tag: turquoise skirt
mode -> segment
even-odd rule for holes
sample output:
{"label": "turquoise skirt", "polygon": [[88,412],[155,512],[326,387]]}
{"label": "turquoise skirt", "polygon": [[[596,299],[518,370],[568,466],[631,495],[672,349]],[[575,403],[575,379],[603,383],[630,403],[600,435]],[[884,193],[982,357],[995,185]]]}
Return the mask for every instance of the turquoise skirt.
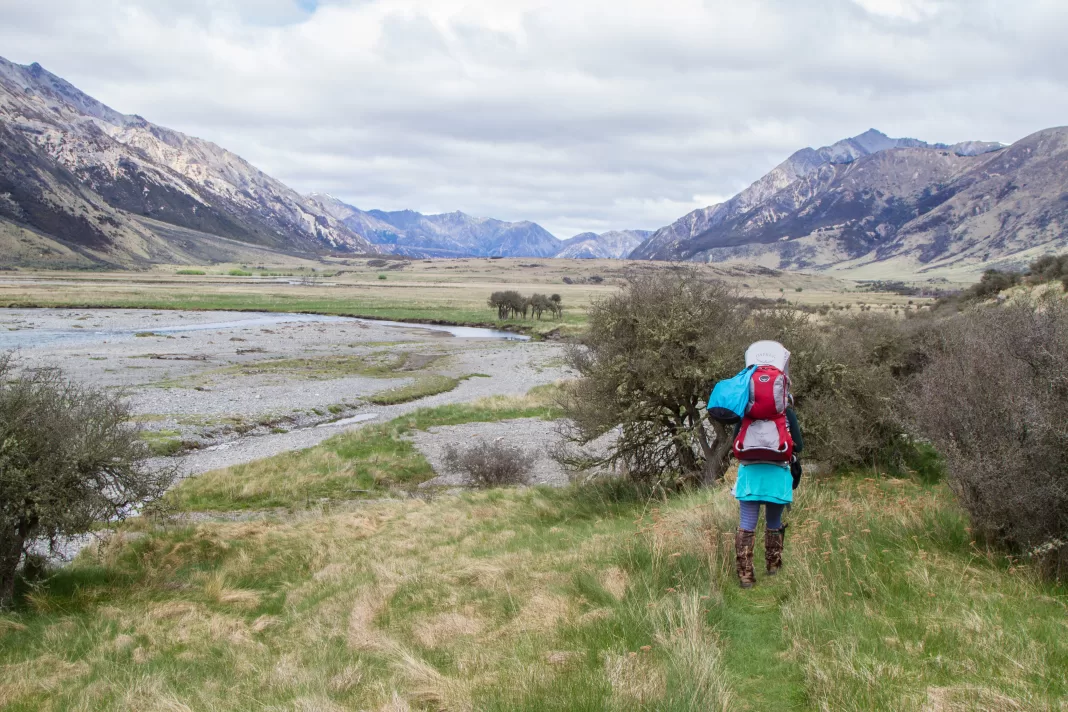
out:
{"label": "turquoise skirt", "polygon": [[741,463],[739,469],[734,494],[739,501],[751,501],[770,502],[776,504],[787,504],[792,502],[792,477],[788,464],[764,463]]}

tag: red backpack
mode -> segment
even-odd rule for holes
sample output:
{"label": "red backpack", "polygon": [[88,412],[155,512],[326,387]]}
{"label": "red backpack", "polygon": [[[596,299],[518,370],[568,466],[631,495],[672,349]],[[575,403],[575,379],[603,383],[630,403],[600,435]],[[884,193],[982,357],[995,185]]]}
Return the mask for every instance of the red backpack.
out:
{"label": "red backpack", "polygon": [[736,458],[743,461],[789,462],[793,454],[794,443],[789,431],[786,415],[782,413],[768,419],[755,419],[747,416],[742,422],[733,446],[733,451]]}
{"label": "red backpack", "polygon": [[751,374],[749,403],[733,446],[734,455],[740,460],[749,461],[789,462],[793,453],[793,443],[785,414],[789,398],[789,379],[780,369],[771,365],[760,365]]}
{"label": "red backpack", "polygon": [[751,375],[749,387],[749,402],[745,415],[754,419],[770,419],[784,413],[788,404],[789,386],[789,379],[781,370],[771,365],[759,365]]}

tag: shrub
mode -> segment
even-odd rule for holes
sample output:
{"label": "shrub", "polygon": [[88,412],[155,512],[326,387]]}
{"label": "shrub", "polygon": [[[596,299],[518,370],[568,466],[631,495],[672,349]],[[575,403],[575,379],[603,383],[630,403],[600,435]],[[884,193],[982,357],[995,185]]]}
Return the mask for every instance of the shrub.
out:
{"label": "shrub", "polygon": [[938,323],[933,320],[906,321],[866,311],[858,314],[834,316],[819,332],[809,329],[796,329],[780,338],[794,352],[791,364],[792,387],[805,437],[806,455],[838,467],[883,466],[894,468],[908,464],[914,446],[907,438],[901,400],[902,385],[927,364],[932,343],[937,339]]}
{"label": "shrub", "polygon": [[471,486],[488,488],[492,487],[529,484],[530,474],[536,454],[499,441],[483,441],[462,449],[452,445],[446,447],[444,455],[444,464],[447,470],[464,475],[464,482]]}
{"label": "shrub", "polygon": [[40,369],[16,374],[10,356],[0,357],[0,608],[12,604],[16,569],[28,543],[43,537],[55,542],[57,538],[86,532],[98,522],[125,517],[134,507],[159,498],[174,479],[174,469],[152,469],[143,464],[149,453],[138,429],[130,423],[128,406],[107,391],[80,386],[56,369]]}
{"label": "shrub", "polygon": [[207,273],[203,270],[195,269],[179,269],[175,274],[182,275],[204,275]]}
{"label": "shrub", "polygon": [[1019,284],[1023,276],[1017,272],[1003,272],[995,269],[991,269],[984,272],[979,282],[966,290],[962,296],[967,301],[977,301],[991,298],[1003,291]]}
{"label": "shrub", "polygon": [[1038,302],[1028,302],[970,311],[944,327],[941,346],[928,367],[918,376],[908,407],[918,434],[928,437],[945,458],[949,483],[970,515],[976,531],[1021,553],[1031,553],[1051,572],[1061,576],[1068,561],[1068,400],[1068,306],[1063,299],[1048,298]]}
{"label": "shrub", "polygon": [[1032,280],[1040,282],[1047,282],[1059,280],[1068,280],[1068,254],[1056,256],[1054,255],[1046,255],[1031,263],[1029,267],[1029,275]]}
{"label": "shrub", "polygon": [[387,280],[387,275],[381,273],[377,275],[377,278],[380,280]]}
{"label": "shrub", "polygon": [[[675,272],[637,276],[628,281],[618,293],[594,303],[589,310],[589,328],[579,343],[568,347],[567,360],[582,378],[565,385],[561,404],[566,415],[565,445],[555,456],[569,467],[621,467],[635,480],[652,484],[675,473],[690,481],[709,483],[720,478],[726,468],[731,436],[724,425],[708,421],[702,407],[715,381],[734,375],[741,367],[741,358],[754,333],[751,309],[729,285],[705,281],[695,269],[682,269]],[[590,453],[582,449],[598,438],[618,428],[620,435],[604,452]]]}
{"label": "shrub", "polygon": [[240,269],[230,269],[227,274],[231,276],[245,277],[252,276],[252,273],[246,270]]}

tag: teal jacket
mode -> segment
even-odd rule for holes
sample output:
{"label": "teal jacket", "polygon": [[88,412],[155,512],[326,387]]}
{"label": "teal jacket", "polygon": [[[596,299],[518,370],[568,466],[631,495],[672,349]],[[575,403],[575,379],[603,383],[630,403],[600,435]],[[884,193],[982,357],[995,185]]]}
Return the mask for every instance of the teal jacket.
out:
{"label": "teal jacket", "polygon": [[[739,501],[749,501],[770,502],[776,504],[787,504],[792,502],[792,479],[789,463],[740,463],[734,494]],[[798,454],[803,450],[803,439],[796,415],[792,408],[788,408],[786,413],[791,436],[794,442],[794,452]]]}

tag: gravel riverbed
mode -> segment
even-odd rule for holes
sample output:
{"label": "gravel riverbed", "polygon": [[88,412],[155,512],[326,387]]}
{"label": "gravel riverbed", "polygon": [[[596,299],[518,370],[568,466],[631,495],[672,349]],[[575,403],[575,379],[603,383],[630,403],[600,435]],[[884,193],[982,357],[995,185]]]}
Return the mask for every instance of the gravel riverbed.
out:
{"label": "gravel riverbed", "polygon": [[[178,462],[184,476],[258,459],[289,450],[310,447],[345,429],[388,420],[418,408],[468,402],[484,396],[525,394],[533,386],[551,383],[567,376],[560,345],[542,342],[507,341],[491,338],[457,338],[441,331],[334,317],[233,312],[156,311],[127,309],[0,309],[0,350],[15,349],[21,367],[57,366],[81,381],[123,391],[140,421],[162,439],[180,440],[186,451],[167,460]],[[479,374],[461,382],[454,390],[400,405],[376,405],[366,400],[374,394],[403,385],[428,372],[457,378]],[[393,359],[404,353],[417,369],[372,375],[318,365],[358,359]],[[331,422],[359,417],[367,419],[335,427]]]}

